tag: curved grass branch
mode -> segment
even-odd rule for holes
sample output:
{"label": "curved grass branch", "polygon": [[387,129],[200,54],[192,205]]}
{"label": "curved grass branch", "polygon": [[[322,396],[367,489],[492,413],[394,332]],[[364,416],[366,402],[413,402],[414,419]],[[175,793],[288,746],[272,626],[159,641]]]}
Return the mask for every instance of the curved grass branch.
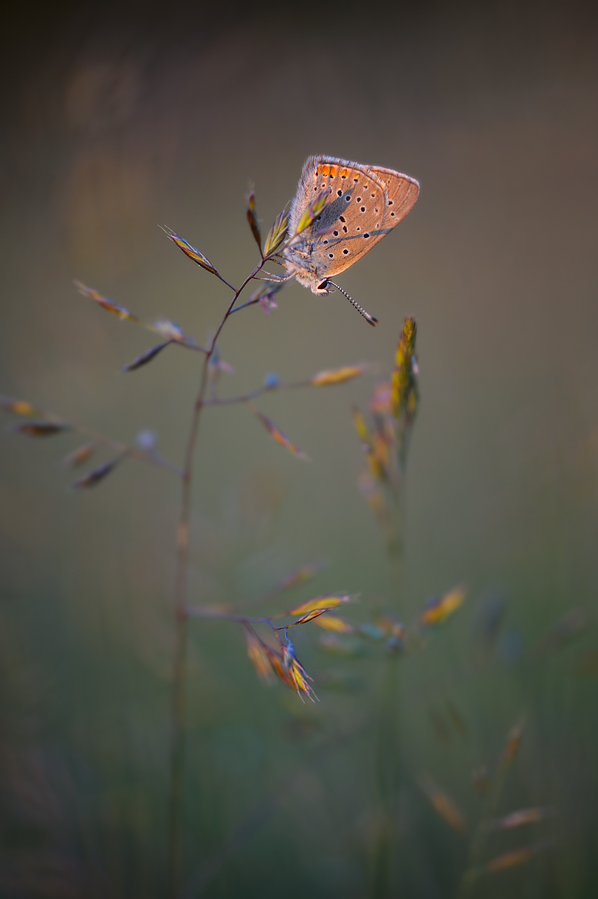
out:
{"label": "curved grass branch", "polygon": [[169,890],[172,899],[176,899],[180,894],[183,859],[181,826],[182,794],[185,758],[185,734],[186,702],[185,679],[188,638],[186,598],[188,577],[189,545],[189,536],[194,454],[198,439],[203,408],[208,403],[206,396],[209,380],[209,364],[216,350],[217,342],[226,323],[233,311],[240,294],[261,269],[265,261],[263,258],[237,290],[218,275],[235,293],[218,326],[203,360],[198,391],[195,401],[184,457],[182,473],[182,488],[181,507],[177,535],[177,556],[175,580],[173,595],[173,608],[175,623],[171,710],[171,751],[168,832]]}
{"label": "curved grass branch", "polygon": [[96,444],[105,446],[124,456],[134,459],[141,462],[161,468],[174,474],[181,478],[183,473],[181,468],[163,457],[157,452],[152,450],[148,451],[138,447],[122,443],[94,430],[78,424],[71,424],[71,431],[77,433]]}

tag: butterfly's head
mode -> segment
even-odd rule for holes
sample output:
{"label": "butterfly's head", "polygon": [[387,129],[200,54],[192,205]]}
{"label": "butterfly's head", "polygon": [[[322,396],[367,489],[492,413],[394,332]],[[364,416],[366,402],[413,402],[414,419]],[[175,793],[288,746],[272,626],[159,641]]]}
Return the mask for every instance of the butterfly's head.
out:
{"label": "butterfly's head", "polygon": [[328,295],[331,291],[329,285],[330,283],[328,279],[324,279],[318,283],[314,283],[311,285],[311,289],[314,294],[321,295]]}
{"label": "butterfly's head", "polygon": [[287,259],[285,263],[289,276],[295,276],[296,280],[303,286],[311,290],[313,294],[322,295],[328,295],[332,289],[330,280],[326,278],[324,279],[315,272],[311,266],[304,265],[300,266],[296,264],[291,260]]}

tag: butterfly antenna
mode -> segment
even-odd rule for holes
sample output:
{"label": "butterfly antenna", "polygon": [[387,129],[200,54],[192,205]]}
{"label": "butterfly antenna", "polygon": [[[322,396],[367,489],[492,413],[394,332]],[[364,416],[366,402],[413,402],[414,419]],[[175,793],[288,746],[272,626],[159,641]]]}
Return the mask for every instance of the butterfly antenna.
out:
{"label": "butterfly antenna", "polygon": [[374,326],[378,324],[378,320],[367,312],[345,291],[336,283],[328,279],[328,284],[330,284],[345,296],[349,301],[366,320],[370,324]]}

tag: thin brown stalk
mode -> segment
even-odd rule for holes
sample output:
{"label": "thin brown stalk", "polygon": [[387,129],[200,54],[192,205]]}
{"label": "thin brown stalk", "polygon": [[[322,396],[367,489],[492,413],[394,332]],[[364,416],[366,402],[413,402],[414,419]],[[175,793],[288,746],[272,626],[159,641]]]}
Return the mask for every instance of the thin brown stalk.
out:
{"label": "thin brown stalk", "polygon": [[464,899],[476,889],[477,883],[477,874],[480,869],[480,862],[483,856],[491,829],[486,825],[495,818],[498,805],[502,796],[510,769],[518,749],[525,718],[521,718],[512,730],[485,799],[477,825],[469,845],[468,858],[458,886],[457,895],[458,899]]}
{"label": "thin brown stalk", "polygon": [[177,534],[177,558],[173,600],[173,610],[175,627],[172,681],[171,716],[171,754],[168,831],[169,894],[174,899],[180,895],[183,866],[183,853],[181,821],[185,757],[186,693],[186,666],[188,638],[186,599],[188,575],[190,519],[194,457],[209,378],[209,365],[221,333],[242,291],[260,270],[263,264],[263,259],[237,289],[221,278],[234,291],[234,295],[213,337],[202,364],[199,387],[194,406],[184,457],[182,480],[181,510]]}
{"label": "thin brown stalk", "polygon": [[[383,671],[377,722],[375,772],[379,818],[373,860],[371,889],[372,899],[390,899],[396,895],[399,888],[398,876],[399,842],[399,800],[401,781],[400,700],[400,658],[392,655],[387,660]],[[401,610],[401,603],[404,597],[404,492],[409,434],[409,429],[401,425],[398,435],[399,445],[396,468],[393,472],[389,494],[390,512],[387,531],[388,595],[387,608],[398,620]]]}
{"label": "thin brown stalk", "polygon": [[301,381],[287,384],[283,383],[272,385],[265,385],[249,393],[241,395],[225,398],[216,397],[205,401],[203,406],[217,406],[246,403],[266,393],[271,393],[276,391],[289,390],[308,387],[312,385],[311,379],[305,379]]}
{"label": "thin brown stalk", "polygon": [[372,875],[372,899],[388,899],[396,894],[398,888],[397,877],[397,845],[399,837],[398,824],[400,774],[399,715],[399,660],[392,657],[386,660],[380,697],[377,721],[375,769],[378,813]]}

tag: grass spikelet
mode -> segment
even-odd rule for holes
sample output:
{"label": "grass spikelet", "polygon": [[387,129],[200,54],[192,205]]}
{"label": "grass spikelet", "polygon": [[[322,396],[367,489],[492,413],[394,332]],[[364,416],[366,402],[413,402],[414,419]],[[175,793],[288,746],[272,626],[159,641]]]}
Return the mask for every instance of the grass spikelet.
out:
{"label": "grass spikelet", "polygon": [[[107,311],[121,319],[135,323],[162,336],[168,342],[176,342],[189,348],[203,352],[207,352],[199,347],[193,339],[185,335],[181,328],[173,322],[167,319],[160,319],[151,324],[144,321],[138,316],[132,313],[124,307],[119,305],[104,297],[92,288],[87,287],[80,282],[76,281],[74,283],[82,294],[92,299],[100,305]],[[147,354],[144,354],[134,361],[131,366],[139,367],[154,358],[150,349]],[[126,371],[134,369],[131,367],[125,367]],[[156,355],[160,350],[155,347]]]}
{"label": "grass spikelet", "polygon": [[66,423],[43,421],[34,421],[30,422],[25,422],[14,426],[14,431],[35,438],[52,436],[70,430],[70,426]]}
{"label": "grass spikelet", "polygon": [[321,628],[335,633],[348,634],[354,633],[354,629],[352,625],[344,619],[342,617],[324,612],[315,620],[315,624]]}
{"label": "grass spikelet", "polygon": [[525,718],[522,717],[514,726],[511,730],[508,736],[503,753],[502,761],[504,766],[510,766],[514,761],[519,751],[521,743],[523,732],[525,725]]}
{"label": "grass spikelet", "polygon": [[305,583],[313,579],[316,575],[322,571],[326,564],[321,561],[313,561],[291,572],[281,579],[277,587],[277,591],[281,591],[288,590],[294,587]]}
{"label": "grass spikelet", "polygon": [[274,440],[283,446],[296,457],[305,461],[309,461],[307,454],[293,443],[269,418],[259,411],[251,401],[247,400],[246,404],[269,433]]}
{"label": "grass spikelet", "polygon": [[178,324],[166,318],[159,318],[149,327],[154,331],[169,341],[180,343],[191,347],[198,348],[194,340],[186,335]]}
{"label": "grass spikelet", "polygon": [[373,444],[372,436],[369,429],[364,416],[358,408],[354,407],[353,412],[353,422],[357,433],[360,440],[370,449],[372,448]]}
{"label": "grass spikelet", "polygon": [[173,230],[166,226],[160,226],[169,238],[174,242],[185,255],[205,270],[215,275],[219,276],[218,271],[206,256],[200,251],[185,240],[177,235]]}
{"label": "grass spikelet", "polygon": [[306,672],[304,668],[297,658],[293,644],[287,638],[287,642],[282,647],[283,668],[286,674],[297,693],[302,700],[304,695],[309,697],[313,701],[317,701],[317,697],[309,682],[311,678]]}
{"label": "grass spikelet", "polygon": [[487,823],[488,829],[503,830],[509,830],[520,827],[536,824],[546,820],[554,815],[554,809],[537,807],[522,809],[512,812],[499,819]]}
{"label": "grass spikelet", "polygon": [[96,443],[87,443],[77,448],[69,454],[63,459],[64,466],[68,468],[76,468],[88,461],[96,450]]}
{"label": "grass spikelet", "polygon": [[81,294],[88,297],[96,302],[103,308],[110,313],[116,316],[122,320],[126,320],[137,323],[143,324],[138,317],[125,308],[104,297],[94,289],[87,286],[78,281],[73,282]]}
{"label": "grass spikelet", "polygon": [[317,609],[325,611],[334,608],[351,601],[351,595],[326,595],[309,600],[290,610],[285,614],[292,615],[304,615]]}
{"label": "grass spikelet", "polygon": [[377,628],[379,628],[386,637],[395,637],[399,639],[403,639],[405,632],[405,628],[403,624],[389,615],[385,615],[376,617],[374,622]]}
{"label": "grass spikelet", "polygon": [[255,195],[253,191],[251,191],[248,196],[247,203],[247,217],[250,228],[261,254],[261,234],[259,224],[257,217],[255,201]]}
{"label": "grass spikelet", "polygon": [[96,468],[81,478],[73,482],[72,487],[76,489],[88,489],[95,486],[104,480],[115,468],[123,458],[122,455]]}
{"label": "grass spikelet", "polygon": [[403,331],[400,337],[396,354],[396,363],[391,379],[391,403],[392,413],[397,420],[401,417],[405,418],[407,428],[411,425],[416,411],[418,398],[417,389],[417,367],[415,361],[416,323],[414,318],[409,317],[405,319]]}
{"label": "grass spikelet", "polygon": [[277,251],[284,241],[288,233],[289,215],[287,211],[283,210],[276,218],[266,238],[263,254],[265,259],[269,257]]}
{"label": "grass spikelet", "polygon": [[547,848],[549,844],[546,842],[542,842],[510,851],[500,855],[489,862],[485,869],[486,873],[495,873],[516,867],[528,861],[540,852]]}
{"label": "grass spikelet", "polygon": [[260,638],[247,621],[244,625],[246,643],[248,655],[260,678],[268,683],[275,675],[287,686],[295,690],[302,700],[305,694],[314,702],[317,698],[310,684],[311,679],[297,658],[294,647],[286,635],[286,628],[284,629],[286,642],[281,644],[280,653],[273,649]]}
{"label": "grass spikelet", "polygon": [[288,626],[290,627],[288,628],[303,624],[304,624],[316,619],[325,613],[326,609],[317,608],[311,611],[301,617]]}
{"label": "grass spikelet", "polygon": [[172,342],[169,340],[151,348],[131,362],[125,365],[122,370],[126,372],[134,371],[150,362],[166,347]]}
{"label": "grass spikelet", "polygon": [[464,815],[455,802],[447,793],[439,788],[428,775],[423,775],[420,779],[420,786],[439,816],[443,818],[449,825],[452,829],[459,833],[463,833],[466,828],[466,820]]}
{"label": "grass spikelet", "polygon": [[330,190],[327,189],[320,192],[303,213],[297,225],[295,235],[299,235],[313,224],[323,209],[330,194]]}
{"label": "grass spikelet", "polygon": [[358,377],[363,374],[367,367],[365,364],[353,366],[345,366],[334,370],[322,371],[312,377],[310,381],[311,385],[320,387],[341,384]]}
{"label": "grass spikelet", "polygon": [[362,494],[376,518],[387,528],[390,524],[391,518],[390,511],[383,493],[375,482],[381,478],[374,478],[369,471],[363,471],[359,477],[359,487]]}
{"label": "grass spikelet", "polygon": [[7,397],[0,396],[0,408],[11,413],[23,416],[30,416],[38,414],[40,412],[28,402]]}
{"label": "grass spikelet", "polygon": [[274,679],[275,673],[269,653],[264,645],[252,628],[246,625],[244,628],[247,652],[249,658],[259,677],[266,682],[271,683]]}
{"label": "grass spikelet", "polygon": [[466,595],[465,590],[461,587],[457,587],[441,597],[430,599],[420,617],[420,624],[425,627],[435,627],[443,624],[460,608],[464,601]]}
{"label": "grass spikelet", "polygon": [[362,451],[366,457],[372,478],[376,481],[381,482],[388,480],[388,474],[387,467],[389,455],[387,442],[382,440],[380,434],[374,434],[369,428],[364,416],[359,409],[353,408],[353,421],[356,431],[361,442],[361,447]]}

